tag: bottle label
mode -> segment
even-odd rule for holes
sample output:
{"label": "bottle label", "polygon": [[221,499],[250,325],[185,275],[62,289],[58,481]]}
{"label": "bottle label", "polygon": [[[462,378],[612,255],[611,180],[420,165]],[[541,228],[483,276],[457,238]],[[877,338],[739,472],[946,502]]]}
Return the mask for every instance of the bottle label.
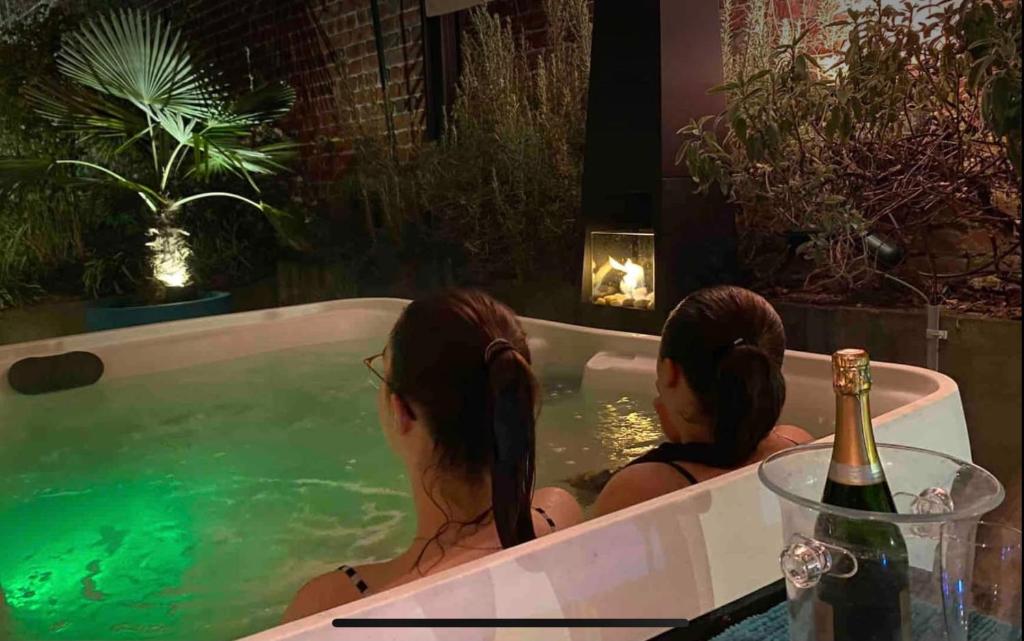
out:
{"label": "bottle label", "polygon": [[884,481],[884,473],[880,464],[874,463],[867,465],[850,465],[837,462],[833,460],[830,464],[828,475],[829,479],[840,484],[856,486],[865,486],[874,485]]}

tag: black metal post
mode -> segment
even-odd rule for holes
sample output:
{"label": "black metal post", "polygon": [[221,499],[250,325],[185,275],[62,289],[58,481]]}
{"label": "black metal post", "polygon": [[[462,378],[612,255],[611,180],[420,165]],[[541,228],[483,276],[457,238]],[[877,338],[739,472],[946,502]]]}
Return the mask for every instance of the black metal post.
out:
{"label": "black metal post", "polygon": [[379,4],[379,0],[370,0],[370,4],[375,43],[378,59],[378,68],[383,100],[384,113],[392,157],[397,158],[397,138],[395,130],[392,108],[389,92],[389,83],[388,72],[386,63]]}

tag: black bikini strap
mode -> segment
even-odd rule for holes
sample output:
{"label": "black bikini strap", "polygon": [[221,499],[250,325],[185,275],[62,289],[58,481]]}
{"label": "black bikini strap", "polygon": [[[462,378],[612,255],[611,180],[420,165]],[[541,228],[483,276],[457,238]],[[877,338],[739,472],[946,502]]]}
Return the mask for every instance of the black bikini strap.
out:
{"label": "black bikini strap", "polygon": [[338,568],[338,571],[343,572],[349,579],[358,591],[361,594],[365,594],[369,589],[368,585],[365,582],[360,576],[355,568],[347,565],[343,565]]}
{"label": "black bikini strap", "polygon": [[674,461],[661,461],[665,464],[669,465],[682,475],[691,485],[695,485],[699,482],[694,476],[694,475],[687,470],[678,463]]}
{"label": "black bikini strap", "polygon": [[532,508],[543,518],[552,530],[558,529],[554,521],[542,508],[538,507]]}
{"label": "black bikini strap", "polygon": [[683,444],[669,442],[662,444],[629,463],[628,466],[646,463],[661,463],[671,466],[691,484],[696,485],[698,482],[694,475],[683,467],[682,463],[689,462],[717,467],[721,467],[715,464],[714,457],[715,452],[711,446],[697,443]]}

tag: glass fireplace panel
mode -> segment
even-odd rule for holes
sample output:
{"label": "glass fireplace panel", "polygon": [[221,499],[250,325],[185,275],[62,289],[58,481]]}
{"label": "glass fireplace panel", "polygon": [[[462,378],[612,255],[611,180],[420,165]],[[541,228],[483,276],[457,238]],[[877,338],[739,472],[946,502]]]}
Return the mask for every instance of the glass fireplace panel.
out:
{"label": "glass fireplace panel", "polygon": [[596,231],[590,233],[591,285],[591,302],[595,304],[644,310],[653,310],[655,298],[655,253],[654,234],[650,232],[628,232]]}

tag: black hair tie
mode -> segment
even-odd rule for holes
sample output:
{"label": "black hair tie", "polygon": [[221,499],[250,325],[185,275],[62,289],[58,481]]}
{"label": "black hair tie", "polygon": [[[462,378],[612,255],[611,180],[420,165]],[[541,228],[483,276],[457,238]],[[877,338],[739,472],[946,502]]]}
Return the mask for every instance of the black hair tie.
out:
{"label": "black hair tie", "polygon": [[740,337],[727,344],[722,346],[715,350],[713,356],[715,360],[720,360],[729,354],[737,347],[749,345],[746,339],[742,337]]}
{"label": "black hair tie", "polygon": [[485,364],[489,366],[499,355],[509,350],[515,350],[514,346],[508,341],[502,338],[497,338],[490,343],[485,350],[484,355]]}

